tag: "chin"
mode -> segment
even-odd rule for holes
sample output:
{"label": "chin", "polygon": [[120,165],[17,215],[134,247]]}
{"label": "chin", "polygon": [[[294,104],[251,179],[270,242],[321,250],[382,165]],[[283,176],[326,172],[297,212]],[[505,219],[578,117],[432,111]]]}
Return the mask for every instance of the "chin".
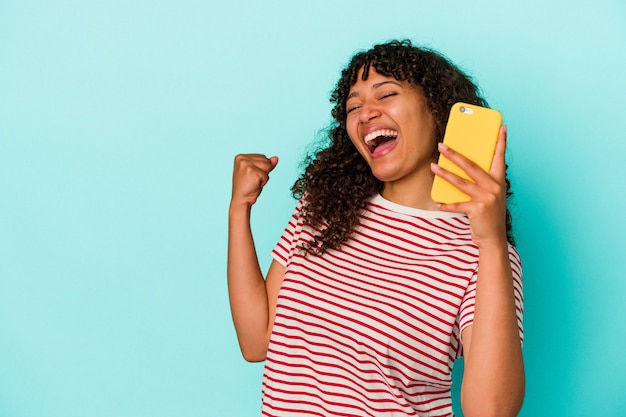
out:
{"label": "chin", "polygon": [[376,169],[372,169],[372,173],[379,181],[386,182],[391,182],[399,179],[400,176],[397,173],[393,172],[388,171],[390,170]]}

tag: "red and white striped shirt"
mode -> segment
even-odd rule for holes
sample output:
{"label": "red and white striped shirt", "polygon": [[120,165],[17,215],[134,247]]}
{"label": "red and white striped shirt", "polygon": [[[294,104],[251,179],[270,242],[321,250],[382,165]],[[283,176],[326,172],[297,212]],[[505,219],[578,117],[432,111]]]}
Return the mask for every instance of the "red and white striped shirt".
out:
{"label": "red and white striped shirt", "polygon": [[[320,256],[304,255],[299,246],[312,238],[312,230],[303,226],[298,207],[271,256],[287,268],[278,297],[276,316],[267,355],[263,380],[263,416],[451,416],[451,371],[454,360],[462,355],[460,332],[473,321],[478,250],[471,240],[469,222],[465,215],[415,209],[395,204],[377,195],[369,202],[353,235],[339,250],[331,250]],[[521,264],[516,250],[511,246],[509,252],[513,272],[518,321],[521,338],[523,305]]]}

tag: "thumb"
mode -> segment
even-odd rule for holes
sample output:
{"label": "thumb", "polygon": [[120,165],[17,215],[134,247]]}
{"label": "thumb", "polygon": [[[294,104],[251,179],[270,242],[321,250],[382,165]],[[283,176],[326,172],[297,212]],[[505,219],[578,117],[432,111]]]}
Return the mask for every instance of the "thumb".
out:
{"label": "thumb", "polygon": [[269,158],[269,159],[271,166],[270,171],[271,171],[275,168],[278,163],[279,159],[277,156],[273,156]]}

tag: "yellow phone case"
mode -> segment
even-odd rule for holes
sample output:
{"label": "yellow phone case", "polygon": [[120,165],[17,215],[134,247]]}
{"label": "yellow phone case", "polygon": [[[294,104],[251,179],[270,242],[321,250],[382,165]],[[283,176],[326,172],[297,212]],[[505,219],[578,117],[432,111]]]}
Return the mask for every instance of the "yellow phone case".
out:
{"label": "yellow phone case", "polygon": [[[447,146],[463,155],[474,162],[484,170],[490,171],[500,127],[502,123],[502,117],[499,111],[479,106],[463,103],[455,103],[452,107],[446,128],[443,141]],[[435,176],[431,192],[431,196],[434,201],[447,204],[452,203],[469,201],[471,197],[440,177]],[[467,180],[471,180],[464,171],[441,154],[438,163],[441,167]]]}

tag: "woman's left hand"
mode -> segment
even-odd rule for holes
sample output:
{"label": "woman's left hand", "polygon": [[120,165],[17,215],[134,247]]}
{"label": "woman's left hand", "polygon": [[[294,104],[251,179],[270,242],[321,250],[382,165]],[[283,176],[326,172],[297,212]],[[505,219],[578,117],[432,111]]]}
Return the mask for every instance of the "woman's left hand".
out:
{"label": "woman's left hand", "polygon": [[465,202],[437,205],[440,210],[448,212],[461,212],[467,214],[470,221],[471,232],[474,243],[481,247],[492,245],[500,245],[507,240],[506,229],[506,195],[507,189],[505,177],[505,156],[507,131],[506,125],[502,125],[500,129],[491,170],[487,173],[476,164],[457,152],[440,143],[439,148],[440,153],[462,169],[470,177],[471,181],[462,178],[448,171],[433,163],[431,167],[434,174],[439,176],[470,196],[470,201]]}

